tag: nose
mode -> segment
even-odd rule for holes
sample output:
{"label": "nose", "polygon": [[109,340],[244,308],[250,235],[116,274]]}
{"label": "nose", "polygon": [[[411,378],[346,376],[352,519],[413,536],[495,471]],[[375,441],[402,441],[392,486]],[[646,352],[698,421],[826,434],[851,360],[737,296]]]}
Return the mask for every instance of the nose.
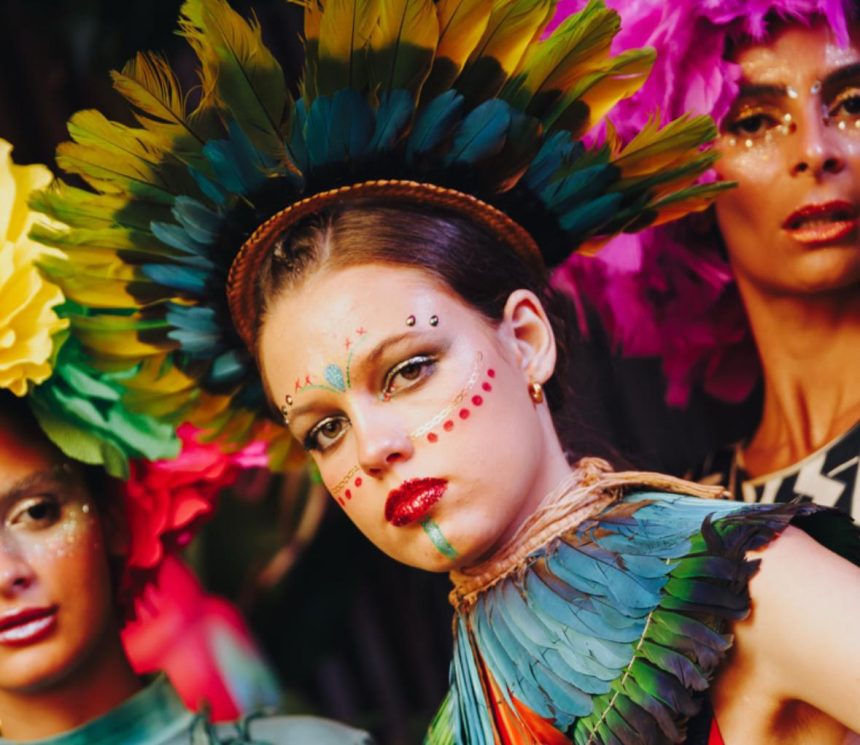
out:
{"label": "nose", "polygon": [[31,586],[36,577],[30,565],[14,543],[5,538],[0,540],[0,595],[10,598],[14,597]]}
{"label": "nose", "polygon": [[414,452],[414,444],[407,430],[386,404],[380,404],[373,410],[363,412],[359,415],[353,413],[352,424],[355,431],[359,465],[370,477],[381,477],[392,465],[409,460]]}
{"label": "nose", "polygon": [[791,175],[796,176],[807,173],[817,180],[826,174],[835,174],[841,172],[845,166],[845,161],[840,136],[836,127],[829,125],[818,109],[813,105],[798,124],[797,139],[797,150],[791,166]]}

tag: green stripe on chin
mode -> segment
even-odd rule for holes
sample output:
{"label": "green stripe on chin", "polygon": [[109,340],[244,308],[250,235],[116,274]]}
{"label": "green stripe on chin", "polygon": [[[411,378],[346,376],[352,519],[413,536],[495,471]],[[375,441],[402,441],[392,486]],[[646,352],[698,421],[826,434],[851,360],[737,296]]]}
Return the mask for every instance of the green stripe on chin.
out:
{"label": "green stripe on chin", "polygon": [[452,559],[458,558],[459,554],[447,540],[439,527],[435,522],[428,518],[424,520],[420,523],[428,537],[439,552],[447,558]]}

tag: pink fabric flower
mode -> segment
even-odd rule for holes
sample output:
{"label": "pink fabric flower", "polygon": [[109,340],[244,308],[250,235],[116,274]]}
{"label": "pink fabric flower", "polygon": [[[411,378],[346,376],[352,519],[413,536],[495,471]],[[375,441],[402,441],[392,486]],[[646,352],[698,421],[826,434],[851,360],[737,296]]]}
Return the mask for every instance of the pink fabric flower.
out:
{"label": "pink fabric flower", "polygon": [[[572,294],[577,305],[587,301],[596,308],[617,349],[626,356],[660,356],[667,381],[667,403],[684,407],[695,385],[723,400],[739,403],[751,392],[760,373],[755,348],[728,263],[720,253],[715,227],[703,231],[701,216],[693,216],[678,223],[614,239],[594,258],[573,255],[556,273],[555,284]],[[640,91],[614,108],[610,116],[623,140],[632,138],[656,110],[666,122],[687,113],[711,115],[719,125],[738,93],[739,67],[723,57],[729,41],[766,39],[769,20],[775,17],[805,25],[821,17],[832,27],[840,44],[848,43],[848,21],[856,11],[848,0],[606,0],[621,16],[622,26],[612,45],[615,52],[649,45],[658,51],[654,70]],[[561,0],[550,28],[585,5],[582,0]]]}
{"label": "pink fabric flower", "polygon": [[135,619],[124,627],[122,637],[126,652],[137,674],[163,672],[168,676],[186,706],[195,711],[205,705],[213,721],[229,721],[267,706],[276,706],[280,699],[277,681],[259,652],[239,611],[225,600],[206,594],[193,573],[176,556],[168,556],[160,564],[153,580],[135,600]]}
{"label": "pink fabric flower", "polygon": [[197,526],[213,512],[218,492],[233,484],[243,469],[267,467],[268,463],[266,443],[258,440],[233,453],[225,453],[217,445],[201,442],[199,430],[186,423],[177,430],[183,446],[178,458],[151,462],[137,461],[132,463],[131,475],[124,488],[126,516],[130,532],[130,550],[127,562],[129,569],[153,569],[163,559],[166,545],[181,548],[189,542]]}

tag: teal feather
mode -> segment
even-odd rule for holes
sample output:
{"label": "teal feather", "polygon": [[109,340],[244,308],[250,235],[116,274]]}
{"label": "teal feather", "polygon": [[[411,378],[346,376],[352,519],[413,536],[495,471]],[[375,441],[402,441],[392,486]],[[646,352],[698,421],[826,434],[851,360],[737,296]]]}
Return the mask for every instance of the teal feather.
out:
{"label": "teal feather", "polygon": [[558,218],[560,226],[565,230],[572,233],[585,234],[593,231],[599,232],[601,226],[605,225],[616,213],[623,199],[623,194],[610,193],[561,213]]}
{"label": "teal feather", "polygon": [[180,293],[196,296],[201,296],[205,292],[208,273],[197,269],[167,264],[149,264],[142,267],[143,273],[155,283],[172,288]]}
{"label": "teal feather", "polygon": [[511,108],[506,102],[496,99],[491,99],[481,104],[466,115],[455,135],[451,149],[445,159],[445,164],[473,164],[499,152],[503,148],[511,120]]}
{"label": "teal feather", "polygon": [[436,149],[449,138],[457,124],[461,121],[465,107],[465,98],[453,89],[442,93],[420,109],[417,115],[408,140],[405,153],[407,162],[412,163],[418,158]]}
{"label": "teal feather", "polygon": [[409,91],[400,89],[384,93],[381,98],[379,106],[376,112],[376,126],[368,149],[374,152],[391,150],[405,135],[414,113],[414,101]]}
{"label": "teal feather", "polygon": [[[196,242],[184,228],[176,224],[154,221],[150,226],[152,234],[161,242],[188,255],[204,259],[209,250],[208,244]],[[212,267],[211,262],[207,264]]]}
{"label": "teal feather", "polygon": [[214,358],[210,368],[207,373],[210,382],[217,387],[238,383],[249,371],[247,356],[242,351],[233,349],[222,353]]}
{"label": "teal feather", "polygon": [[296,101],[290,125],[289,147],[297,167],[303,174],[307,172],[310,166],[309,157],[306,142],[306,133],[308,113],[305,101],[303,98]]}
{"label": "teal feather", "polygon": [[211,244],[217,240],[222,223],[222,219],[219,214],[211,210],[198,200],[187,196],[178,196],[175,201],[172,212],[177,221],[185,230],[192,239],[198,243],[206,245]]}
{"label": "teal feather", "polygon": [[606,164],[597,164],[567,174],[555,180],[541,191],[541,198],[550,210],[558,214],[575,209],[590,201],[603,195],[609,185],[617,179],[617,170]]}
{"label": "teal feather", "polygon": [[342,89],[330,97],[321,97],[314,100],[309,111],[305,132],[305,139],[309,162],[311,169],[323,167],[327,165],[353,159],[365,152],[375,131],[375,119],[373,111],[360,93],[352,89]]}
{"label": "teal feather", "polygon": [[274,162],[270,158],[254,148],[250,140],[235,122],[229,124],[229,140],[209,140],[203,148],[204,155],[211,166],[219,184],[227,191],[237,195],[246,195],[261,187],[267,179],[267,174],[274,166]]}
{"label": "teal feather", "polygon": [[572,140],[566,132],[554,132],[544,139],[538,152],[523,176],[523,183],[536,193],[541,193],[548,187],[551,182],[558,178],[560,173],[564,173],[566,169],[584,150],[582,144]]}

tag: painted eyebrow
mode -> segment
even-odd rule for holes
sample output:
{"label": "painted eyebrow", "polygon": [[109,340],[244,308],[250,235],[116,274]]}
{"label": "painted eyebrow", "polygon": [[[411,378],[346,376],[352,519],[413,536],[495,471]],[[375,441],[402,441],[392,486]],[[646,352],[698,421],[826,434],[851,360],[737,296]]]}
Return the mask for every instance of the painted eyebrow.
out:
{"label": "painted eyebrow", "polygon": [[[351,367],[355,369],[361,369],[374,366],[388,349],[397,345],[407,339],[423,337],[425,332],[412,330],[400,333],[381,340],[366,353],[360,353],[353,359]],[[297,405],[290,410],[289,419],[292,421],[302,415],[318,407],[314,402],[306,405]]]}

